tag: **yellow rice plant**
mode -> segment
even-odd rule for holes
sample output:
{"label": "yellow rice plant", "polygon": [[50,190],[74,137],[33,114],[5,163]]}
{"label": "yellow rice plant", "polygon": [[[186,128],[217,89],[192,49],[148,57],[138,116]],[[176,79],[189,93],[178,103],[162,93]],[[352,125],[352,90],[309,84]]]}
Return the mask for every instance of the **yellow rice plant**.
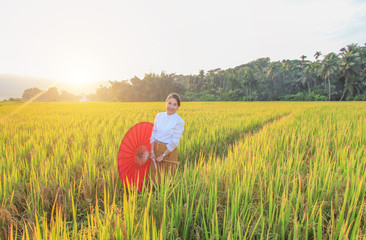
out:
{"label": "yellow rice plant", "polygon": [[331,239],[365,237],[365,155],[365,107],[365,103],[253,103],[225,102],[213,103],[204,102],[200,103],[183,103],[178,113],[185,121],[185,131],[179,147],[179,160],[182,164],[175,176],[166,176],[160,186],[146,188],[139,194],[122,186],[117,170],[117,153],[123,136],[131,126],[142,121],[153,122],[157,112],[164,111],[164,103],[34,103],[24,106],[17,104],[3,104],[0,108],[0,227],[0,238],[101,239],[185,239],[189,238],[220,239],[280,238]]}

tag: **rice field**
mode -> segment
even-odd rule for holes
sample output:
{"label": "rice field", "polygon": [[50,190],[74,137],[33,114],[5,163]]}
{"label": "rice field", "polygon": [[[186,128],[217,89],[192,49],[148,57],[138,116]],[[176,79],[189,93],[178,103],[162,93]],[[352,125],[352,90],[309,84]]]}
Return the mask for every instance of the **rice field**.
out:
{"label": "rice field", "polygon": [[366,239],[366,102],[354,102],[269,102],[251,103],[229,102],[183,102],[177,113],[185,120],[185,129],[178,151],[178,160],[182,163],[174,176],[165,177],[161,186],[147,187],[140,193],[124,188],[117,171],[117,154],[124,135],[134,124],[143,121],[153,122],[156,114],[165,110],[165,103],[36,103],[24,104],[0,103],[0,239]]}

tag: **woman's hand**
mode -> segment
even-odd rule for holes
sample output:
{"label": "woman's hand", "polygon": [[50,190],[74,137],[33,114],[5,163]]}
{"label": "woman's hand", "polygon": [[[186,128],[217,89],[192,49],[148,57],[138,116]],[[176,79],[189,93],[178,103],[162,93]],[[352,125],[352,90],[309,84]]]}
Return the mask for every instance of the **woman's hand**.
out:
{"label": "woman's hand", "polygon": [[155,152],[150,152],[150,159],[154,161],[156,160],[156,157]]}
{"label": "woman's hand", "polygon": [[155,161],[159,162],[163,161],[164,157],[165,156],[161,155],[155,159],[157,160]]}

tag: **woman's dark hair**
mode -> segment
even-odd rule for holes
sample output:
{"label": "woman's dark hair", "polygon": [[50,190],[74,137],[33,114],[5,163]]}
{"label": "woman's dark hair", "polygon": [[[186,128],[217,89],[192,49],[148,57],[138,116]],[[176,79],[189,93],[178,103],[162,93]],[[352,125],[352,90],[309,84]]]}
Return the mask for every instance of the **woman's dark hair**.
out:
{"label": "woman's dark hair", "polygon": [[176,93],[171,93],[171,95],[170,93],[166,99],[166,101],[167,103],[170,98],[174,98],[177,102],[178,103],[178,107],[180,107],[180,98],[178,94]]}

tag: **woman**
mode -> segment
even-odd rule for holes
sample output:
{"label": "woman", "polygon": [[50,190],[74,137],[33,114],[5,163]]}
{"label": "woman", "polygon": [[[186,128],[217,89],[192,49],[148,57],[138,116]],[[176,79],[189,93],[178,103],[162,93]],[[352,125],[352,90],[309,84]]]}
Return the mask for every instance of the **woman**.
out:
{"label": "woman", "polygon": [[184,122],[182,118],[177,114],[177,111],[180,106],[180,99],[179,95],[175,93],[168,94],[166,101],[166,112],[162,112],[157,114],[155,120],[150,140],[151,146],[150,158],[153,162],[149,166],[149,174],[153,182],[160,184],[160,176],[164,171],[164,174],[168,174],[169,172],[174,174],[175,171],[179,162],[177,162],[177,149],[184,130]]}

